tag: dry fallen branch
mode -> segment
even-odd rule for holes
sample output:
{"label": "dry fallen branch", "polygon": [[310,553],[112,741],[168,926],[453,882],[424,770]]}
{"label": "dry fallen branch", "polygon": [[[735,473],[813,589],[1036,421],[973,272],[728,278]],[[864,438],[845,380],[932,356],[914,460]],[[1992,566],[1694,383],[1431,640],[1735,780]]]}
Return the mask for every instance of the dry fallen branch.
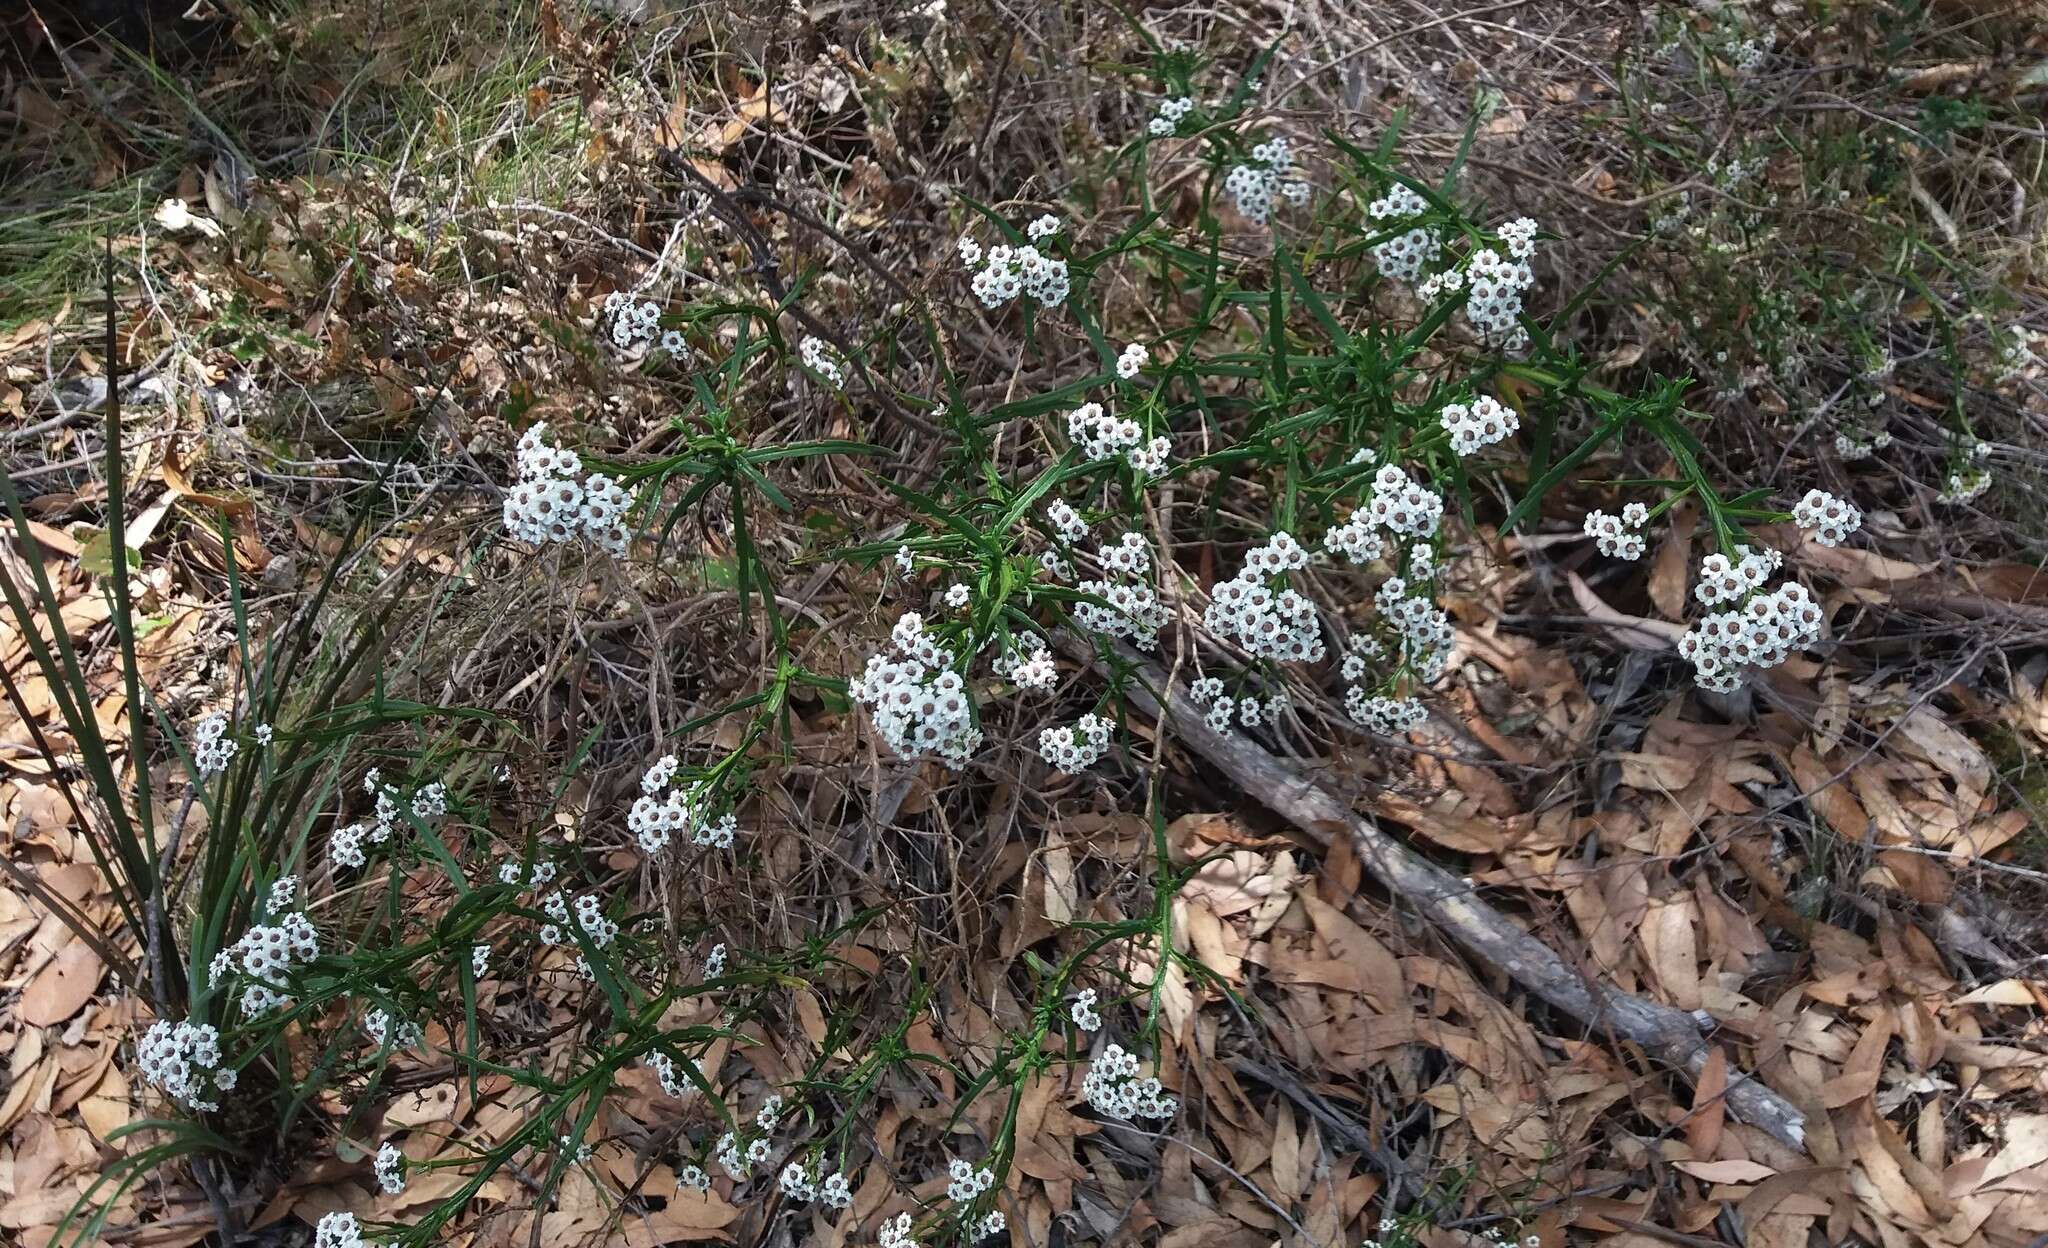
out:
{"label": "dry fallen branch", "polygon": [[[1549,1004],[1595,1032],[1609,1031],[1638,1045],[1658,1059],[1696,1078],[1711,1052],[1692,1015],[1591,980],[1552,949],[1473,896],[1471,886],[1406,847],[1311,780],[1302,776],[1244,737],[1211,730],[1199,711],[1188,711],[1183,691],[1168,691],[1170,706],[1163,714],[1156,694],[1168,688],[1163,672],[1125,650],[1140,679],[1125,690],[1131,706],[1169,724],[1187,747],[1220,769],[1245,791],[1325,845],[1337,832],[1349,833],[1364,868],[1392,894],[1411,903],[1448,935]],[[1793,1147],[1804,1148],[1804,1114],[1752,1075],[1731,1075],[1725,1098],[1733,1114]],[[1095,661],[1085,642],[1063,633],[1058,644],[1077,661]]]}

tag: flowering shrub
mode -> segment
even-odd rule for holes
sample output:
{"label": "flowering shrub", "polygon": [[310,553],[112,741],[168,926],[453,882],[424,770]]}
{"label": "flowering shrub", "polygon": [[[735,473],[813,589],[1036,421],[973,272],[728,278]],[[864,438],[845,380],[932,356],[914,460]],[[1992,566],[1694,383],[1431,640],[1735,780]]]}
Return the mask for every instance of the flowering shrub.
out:
{"label": "flowering shrub", "polygon": [[[1545,500],[1598,490],[1615,510],[1576,510],[1557,537],[1585,556],[1633,564],[1667,541],[1694,567],[1692,618],[1675,650],[1702,691],[1721,695],[1825,639],[1829,614],[1764,532],[1787,521],[1826,548],[1860,540],[1865,516],[1851,498],[1814,486],[1784,511],[1762,490],[1727,495],[1709,474],[1685,383],[1649,377],[1608,390],[1568,339],[1578,298],[1556,286],[1566,241],[1462,186],[1463,155],[1428,179],[1335,137],[1253,131],[1249,85],[1211,104],[1163,57],[1152,118],[1106,161],[1133,202],[1023,219],[976,204],[920,316],[943,397],[908,403],[888,372],[909,346],[851,333],[785,333],[796,295],[737,291],[664,330],[660,305],[615,293],[581,323],[611,365],[655,347],[690,378],[662,453],[594,468],[534,420],[515,443],[499,520],[513,563],[602,568],[577,587],[575,627],[626,620],[642,585],[673,577],[742,621],[723,663],[752,682],[729,699],[658,692],[630,760],[566,749],[554,788],[586,797],[576,837],[541,819],[513,822],[473,724],[496,717],[375,695],[359,718],[338,705],[344,673],[302,699],[285,669],[246,675],[238,707],[191,716],[187,780],[223,827],[256,816],[247,846],[207,851],[208,895],[179,904],[169,957],[188,973],[150,972],[157,1014],[136,1039],[137,1068],[179,1109],[213,1114],[236,1092],[296,1104],[267,1067],[280,1036],[326,1051],[322,1075],[367,1094],[406,1049],[519,1087],[517,1121],[473,1155],[417,1162],[385,1139],[369,1169],[395,1195],[424,1167],[459,1170],[462,1183],[389,1235],[426,1244],[499,1171],[514,1165],[546,1194],[602,1144],[604,1107],[634,1072],[691,1112],[666,1144],[680,1187],[837,1212],[852,1208],[877,1088],[924,1057],[907,1037],[932,1006],[912,955],[886,1029],[856,1038],[829,1018],[816,1066],[740,1088],[720,1064],[791,993],[845,974],[873,913],[787,915],[787,945],[754,948],[674,900],[775,862],[778,812],[752,778],[818,736],[864,743],[890,785],[962,783],[990,775],[1095,794],[1133,783],[1132,694],[1166,658],[1209,731],[1282,744],[1425,735],[1460,632],[1442,601],[1466,551],[1537,520]],[[944,1195],[860,1231],[887,1247],[1000,1234],[1019,1105],[1031,1080],[1064,1077],[1071,1104],[1112,1132],[1181,1112],[1161,1007],[1171,977],[1209,974],[1174,925],[1175,896],[1209,864],[1176,860],[1154,799],[1152,868],[1113,912],[1060,917],[1056,961],[1032,953],[1026,997],[956,1072],[958,1122],[982,1096],[1006,1103],[978,1158],[948,1160]],[[865,417],[880,407],[930,440],[932,464],[875,464],[867,481],[900,505],[847,517],[803,499],[801,469],[857,475],[883,451],[851,436],[800,440],[748,413],[763,391]],[[474,1018],[480,984],[568,986],[584,1043],[547,1071],[489,1052]],[[1706,165],[1720,196],[1671,199],[1652,232],[1671,243],[1717,243],[1751,228],[1730,204],[1766,167],[1755,151]],[[1038,369],[996,401],[954,372],[941,317],[972,314]],[[1989,489],[1988,447],[1955,428],[1940,502],[1960,507]],[[812,563],[845,580],[853,606],[828,621],[782,574]],[[1846,461],[1890,447],[1868,402],[1825,430]],[[1588,463],[1615,446],[1670,463],[1656,478],[1600,482]],[[1720,49],[1739,74],[1768,73],[1780,54],[1757,30]],[[138,916],[165,902],[150,853],[131,848]],[[1851,392],[1879,395],[1896,362],[1882,349],[1860,359]],[[817,523],[818,548],[764,538],[768,513]],[[319,1248],[360,1248],[363,1227],[339,1213],[318,1227]],[[427,914],[393,904],[408,876],[433,882]],[[1183,216],[1153,198],[1167,184],[1200,187]],[[2026,367],[2027,339],[2003,336],[2000,368]],[[639,772],[610,790],[582,772],[607,766]],[[1697,536],[1667,522],[1680,506],[1698,514]],[[695,531],[701,558],[682,559],[675,534]]]}

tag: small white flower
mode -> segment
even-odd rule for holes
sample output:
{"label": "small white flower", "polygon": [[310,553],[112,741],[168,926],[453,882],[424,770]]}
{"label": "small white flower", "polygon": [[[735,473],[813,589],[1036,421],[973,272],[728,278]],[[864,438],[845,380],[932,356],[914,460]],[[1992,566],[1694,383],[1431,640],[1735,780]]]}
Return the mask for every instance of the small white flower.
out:
{"label": "small white flower", "polygon": [[949,587],[944,596],[945,605],[949,608],[957,610],[966,608],[969,604],[971,596],[970,588],[964,584],[956,584]]}
{"label": "small white flower", "polygon": [[908,1212],[902,1212],[894,1219],[883,1223],[879,1230],[878,1239],[879,1248],[920,1248],[912,1232],[912,1215]]}
{"label": "small white flower", "polygon": [[374,1170],[381,1189],[387,1194],[395,1195],[403,1191],[405,1184],[404,1170],[405,1158],[402,1152],[394,1143],[386,1142],[379,1149],[375,1157]]}
{"label": "small white flower", "polygon": [[836,1210],[843,1210],[850,1207],[853,1201],[853,1194],[849,1181],[841,1174],[835,1172],[822,1180],[818,1185],[818,1198],[823,1205]]}
{"label": "small white flower", "polygon": [[817,1187],[808,1174],[806,1167],[800,1162],[792,1161],[785,1165],[779,1176],[779,1186],[784,1195],[795,1203],[808,1203],[817,1193]]}
{"label": "small white flower", "polygon": [[1816,542],[1827,547],[1837,546],[1850,534],[1861,528],[1862,513],[1851,504],[1825,491],[1812,488],[1793,509],[1793,520],[1803,529],[1813,531]]}
{"label": "small white flower", "polygon": [[845,381],[845,372],[843,364],[829,345],[817,336],[807,336],[800,342],[800,358],[803,364],[824,378],[835,388],[842,387]]}
{"label": "small white flower", "polygon": [[1077,1027],[1086,1032],[1094,1032],[1102,1026],[1102,1019],[1096,1011],[1097,989],[1087,989],[1078,994],[1070,1009],[1070,1018]]}
{"label": "small white flower", "polygon": [[1116,371],[1121,378],[1128,380],[1136,378],[1149,361],[1149,350],[1144,344],[1134,342],[1124,348],[1116,363]]}
{"label": "small white flower", "polygon": [[973,1200],[992,1185],[994,1180],[992,1169],[985,1167],[977,1169],[969,1162],[956,1158],[949,1162],[948,1172],[950,1180],[947,1192],[949,1198],[958,1203],[966,1203]]}
{"label": "small white flower", "polygon": [[317,1224],[314,1242],[315,1248],[363,1248],[360,1229],[355,1215],[346,1211],[335,1211],[322,1216]]}

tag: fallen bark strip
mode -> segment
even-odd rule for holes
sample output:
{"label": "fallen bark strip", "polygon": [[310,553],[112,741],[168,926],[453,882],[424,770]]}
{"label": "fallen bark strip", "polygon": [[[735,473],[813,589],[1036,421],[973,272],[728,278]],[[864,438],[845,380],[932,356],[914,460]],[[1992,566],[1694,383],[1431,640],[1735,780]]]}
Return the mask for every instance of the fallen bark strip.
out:
{"label": "fallen bark strip", "polygon": [[[1689,1013],[1598,983],[1567,963],[1558,953],[1475,897],[1471,886],[1388,835],[1336,797],[1244,737],[1212,730],[1181,689],[1168,692],[1174,707],[1163,712],[1153,691],[1166,690],[1165,674],[1133,652],[1118,648],[1140,678],[1124,688],[1131,705],[1173,729],[1181,743],[1220,769],[1246,792],[1326,846],[1335,834],[1348,833],[1364,868],[1397,899],[1413,905],[1454,940],[1593,1032],[1610,1031],[1638,1045],[1659,1060],[1697,1079],[1710,1051]],[[1731,1073],[1725,1098],[1735,1116],[1791,1146],[1803,1149],[1804,1113],[1752,1075]],[[1079,662],[1097,663],[1088,644],[1062,633],[1057,644]]]}

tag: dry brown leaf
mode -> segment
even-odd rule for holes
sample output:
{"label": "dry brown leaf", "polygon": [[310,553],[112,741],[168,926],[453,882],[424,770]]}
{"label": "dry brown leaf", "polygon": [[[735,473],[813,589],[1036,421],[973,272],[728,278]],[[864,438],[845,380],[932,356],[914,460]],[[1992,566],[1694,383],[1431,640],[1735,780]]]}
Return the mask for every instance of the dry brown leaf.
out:
{"label": "dry brown leaf", "polygon": [[1725,1118],[1725,1096],[1728,1068],[1726,1052],[1722,1047],[1716,1046],[1709,1050],[1706,1061],[1696,1080],[1692,1114],[1684,1125],[1687,1143],[1695,1157],[1712,1157],[1719,1147]]}
{"label": "dry brown leaf", "polygon": [[1689,896],[1682,895],[1650,904],[1639,935],[1652,970],[1662,990],[1661,996],[1670,1004],[1687,1011],[1701,1008],[1700,983],[1692,901]]}
{"label": "dry brown leaf", "polygon": [[1672,1163],[1675,1169],[1705,1182],[1717,1184],[1740,1184],[1757,1183],[1778,1174],[1773,1168],[1751,1160],[1733,1160],[1705,1161],[1682,1160]]}
{"label": "dry brown leaf", "polygon": [[1409,1007],[1408,993],[1399,961],[1386,946],[1336,908],[1309,894],[1303,894],[1300,899],[1319,935],[1335,957],[1359,970],[1359,989],[1382,1014],[1405,1013]]}
{"label": "dry brown leaf", "polygon": [[104,963],[97,953],[82,940],[72,939],[36,975],[24,990],[16,1007],[16,1017],[30,1026],[48,1026],[63,1022],[78,1012],[95,993],[105,971]]}
{"label": "dry brown leaf", "polygon": [[1681,504],[1670,512],[1671,531],[1654,558],[1648,584],[1649,597],[1659,611],[1670,620],[1684,620],[1687,608],[1690,541],[1694,523],[1694,512],[1690,504]]}
{"label": "dry brown leaf", "polygon": [[1898,722],[1899,733],[1953,779],[1956,785],[1958,803],[1966,812],[1976,813],[1991,785],[1992,765],[1980,747],[1938,715],[1932,708],[1922,705]]}
{"label": "dry brown leaf", "polygon": [[409,1127],[448,1121],[457,1102],[458,1084],[451,1081],[401,1094],[384,1113],[386,1127]]}

